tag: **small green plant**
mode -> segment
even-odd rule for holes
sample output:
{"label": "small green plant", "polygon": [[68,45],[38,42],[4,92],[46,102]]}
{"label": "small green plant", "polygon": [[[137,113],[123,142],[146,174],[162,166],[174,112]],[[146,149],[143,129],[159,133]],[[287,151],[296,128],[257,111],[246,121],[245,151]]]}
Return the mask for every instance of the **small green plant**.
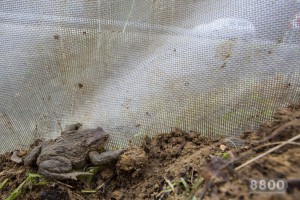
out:
{"label": "small green plant", "polygon": [[26,180],[32,185],[46,185],[47,183],[47,182],[44,177],[45,176],[39,175],[41,174],[29,173],[27,178]]}
{"label": "small green plant", "polygon": [[31,173],[29,173],[26,179],[10,194],[6,200],[14,200],[22,193],[22,189],[24,185],[27,185],[31,187],[35,185],[43,185],[47,184],[44,177],[42,175]]}
{"label": "small green plant", "polygon": [[92,180],[95,174],[96,174],[102,169],[99,165],[98,167],[90,167],[84,170],[86,172],[80,175],[78,175],[78,180],[79,180],[86,183],[91,183]]}
{"label": "small green plant", "polygon": [[190,192],[190,188],[184,178],[181,177],[180,180],[181,184],[182,183],[185,188],[187,194],[191,193]]}
{"label": "small green plant", "polygon": [[217,153],[217,157],[218,156],[223,159],[229,159],[230,158],[230,154],[228,152],[224,152],[222,153]]}
{"label": "small green plant", "polygon": [[21,193],[22,188],[25,184],[27,181],[27,179],[21,183],[9,196],[6,200],[15,200]]}
{"label": "small green plant", "polygon": [[195,200],[193,199],[197,199],[196,198],[195,194],[202,183],[203,183],[204,179],[202,176],[200,176],[197,181],[193,184],[192,191],[191,190],[190,194],[187,199],[189,200],[190,199]]}
{"label": "small green plant", "polygon": [[[78,178],[81,181],[85,183],[86,183],[87,187],[89,188],[92,180],[95,174],[96,174],[103,168],[99,166],[97,167],[90,167],[85,170],[86,174],[79,175]],[[97,192],[98,189],[97,188],[96,189],[84,189],[80,191],[83,193],[93,193]]]}
{"label": "small green plant", "polygon": [[162,198],[166,195],[168,195],[173,192],[177,199],[178,199],[179,196],[176,196],[179,194],[175,194],[179,191],[183,191],[182,190],[183,187],[185,192],[178,192],[182,194],[180,194],[181,199],[184,199],[193,200],[197,199],[195,195],[199,187],[200,187],[204,180],[204,178],[200,176],[200,177],[191,182],[190,181],[186,181],[185,178],[181,177],[179,180],[172,182],[170,180],[166,179],[165,180],[167,184],[159,194],[157,195],[158,199],[164,199]]}
{"label": "small green plant", "polygon": [[5,186],[9,179],[7,177],[0,185],[0,190]]}
{"label": "small green plant", "polygon": [[213,156],[217,156],[218,158],[225,159],[230,159],[231,155],[230,156],[230,152],[225,151],[227,152],[222,152],[218,151],[216,152],[215,152],[211,155]]}

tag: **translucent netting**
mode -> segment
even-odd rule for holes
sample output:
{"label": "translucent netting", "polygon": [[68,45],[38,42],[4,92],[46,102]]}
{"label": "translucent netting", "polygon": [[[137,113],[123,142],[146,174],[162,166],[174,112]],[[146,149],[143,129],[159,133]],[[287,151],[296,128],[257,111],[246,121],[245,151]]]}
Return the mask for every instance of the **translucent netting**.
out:
{"label": "translucent netting", "polygon": [[300,30],[289,26],[289,22],[300,9],[296,1],[244,0],[225,0],[221,1],[205,0],[194,1],[146,0],[103,1],[67,0],[19,1],[1,0],[0,5],[0,131],[0,152],[27,147],[36,137],[55,138],[66,125],[77,122],[82,122],[85,128],[102,127],[111,134],[112,139],[107,147],[126,146],[130,140],[137,144],[147,135],[169,131],[173,127],[196,131],[207,136],[234,136],[245,129],[254,128],[263,121],[270,119],[275,108],[286,106],[299,100],[300,96]]}

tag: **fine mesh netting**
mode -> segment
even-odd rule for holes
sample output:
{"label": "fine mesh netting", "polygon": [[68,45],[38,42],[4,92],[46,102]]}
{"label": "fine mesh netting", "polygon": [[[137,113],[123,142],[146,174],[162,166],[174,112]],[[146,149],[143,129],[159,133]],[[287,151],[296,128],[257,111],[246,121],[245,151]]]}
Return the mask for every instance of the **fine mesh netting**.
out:
{"label": "fine mesh netting", "polygon": [[192,130],[209,137],[234,136],[244,130],[256,128],[261,122],[270,119],[275,109],[295,103],[300,99],[300,20],[294,18],[300,11],[299,2],[291,0],[228,0],[218,1],[208,0],[188,1],[154,0],[128,0],[124,1],[84,0],[25,0],[19,1],[1,0],[0,5],[0,98],[0,152],[27,147],[35,138],[42,137],[47,139],[57,137],[65,126],[77,122],[82,122],[85,128],[103,127],[113,137],[108,147],[127,146],[129,140],[138,145],[145,135],[151,135],[170,131],[171,127],[177,127],[187,131]]}

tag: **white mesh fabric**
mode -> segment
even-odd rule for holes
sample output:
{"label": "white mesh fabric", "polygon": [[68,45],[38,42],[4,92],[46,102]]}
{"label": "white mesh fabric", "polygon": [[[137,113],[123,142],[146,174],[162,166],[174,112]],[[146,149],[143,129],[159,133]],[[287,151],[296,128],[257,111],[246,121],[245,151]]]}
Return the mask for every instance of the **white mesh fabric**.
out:
{"label": "white mesh fabric", "polygon": [[263,121],[270,119],[274,109],[297,102],[300,96],[299,68],[300,43],[298,30],[291,30],[288,25],[292,16],[299,12],[296,1],[243,0],[203,1],[106,1],[100,0],[89,1],[71,0],[16,1],[2,0],[0,4],[0,95],[0,151],[3,152],[19,148],[26,148],[36,137],[55,138],[66,125],[77,122],[83,123],[85,128],[102,126],[112,137],[109,147],[126,146],[130,140],[138,144],[144,136],[168,131],[173,127],[196,131],[207,136],[233,136],[248,128],[254,128]]}

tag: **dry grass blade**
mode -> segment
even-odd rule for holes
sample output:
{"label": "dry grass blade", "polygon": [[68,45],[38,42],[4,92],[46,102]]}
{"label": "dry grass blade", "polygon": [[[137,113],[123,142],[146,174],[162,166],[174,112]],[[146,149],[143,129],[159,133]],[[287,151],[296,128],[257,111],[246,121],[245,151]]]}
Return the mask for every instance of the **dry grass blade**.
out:
{"label": "dry grass blade", "polygon": [[7,183],[9,179],[10,178],[6,178],[0,185],[0,191],[4,186],[5,188],[5,186]]}
{"label": "dry grass blade", "polygon": [[171,182],[170,180],[165,177],[164,179],[170,188],[171,189],[165,189],[159,192],[156,196],[156,198],[161,199],[163,198],[166,193],[173,192],[175,196],[175,199],[177,199],[175,192],[175,190],[174,186]]}
{"label": "dry grass blade", "polygon": [[0,177],[3,176],[20,175],[18,174],[20,174],[26,171],[24,170],[26,169],[20,169],[16,171],[16,169],[12,168],[14,169],[11,169],[7,171],[3,170],[5,171],[0,172]]}
{"label": "dry grass blade", "polygon": [[168,184],[173,192],[175,191],[174,185],[173,185],[169,179],[165,178],[165,180]]}
{"label": "dry grass blade", "polygon": [[57,183],[65,186],[69,188],[75,189],[74,188],[74,187],[65,183],[58,181],[56,181]]}
{"label": "dry grass blade", "polygon": [[78,194],[76,193],[72,193],[75,195],[76,195],[79,200],[85,200],[85,198]]}
{"label": "dry grass blade", "polygon": [[98,191],[91,189],[92,190],[86,189],[85,190],[81,190],[82,193],[96,193]]}
{"label": "dry grass blade", "polygon": [[103,183],[96,188],[96,190],[100,190],[105,184],[105,182]]}

